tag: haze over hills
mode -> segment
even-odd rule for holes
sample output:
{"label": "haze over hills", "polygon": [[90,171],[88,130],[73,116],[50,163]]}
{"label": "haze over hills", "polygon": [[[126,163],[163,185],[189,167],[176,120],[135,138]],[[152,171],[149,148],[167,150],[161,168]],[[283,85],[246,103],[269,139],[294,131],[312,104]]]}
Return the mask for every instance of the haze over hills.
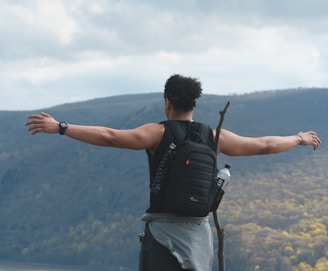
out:
{"label": "haze over hills", "polygon": [[[148,167],[145,152],[103,148],[89,145],[58,135],[29,135],[23,124],[26,120],[27,111],[0,111],[0,251],[0,260],[38,262],[86,266],[93,270],[137,270],[139,244],[137,235],[144,229],[140,217],[148,206]],[[325,207],[328,201],[327,190],[328,186],[326,169],[328,160],[327,146],[328,136],[328,89],[296,89],[227,96],[205,95],[199,99],[194,117],[198,121],[206,122],[213,126],[217,124],[219,113],[227,101],[231,102],[222,127],[246,136],[279,135],[295,134],[301,131],[316,130],[323,141],[318,151],[312,151],[310,147],[298,147],[286,153],[270,156],[232,158],[219,154],[219,163],[231,163],[232,181],[219,212],[226,231],[226,258],[228,269],[233,271],[258,270],[272,270],[297,271],[306,266],[313,268],[321,264],[328,267],[328,240],[327,233],[328,217]],[[132,128],[147,122],[158,122],[164,119],[162,93],[127,95],[91,100],[86,102],[67,104],[41,110],[48,112],[57,119],[79,124],[108,126],[123,129]]]}

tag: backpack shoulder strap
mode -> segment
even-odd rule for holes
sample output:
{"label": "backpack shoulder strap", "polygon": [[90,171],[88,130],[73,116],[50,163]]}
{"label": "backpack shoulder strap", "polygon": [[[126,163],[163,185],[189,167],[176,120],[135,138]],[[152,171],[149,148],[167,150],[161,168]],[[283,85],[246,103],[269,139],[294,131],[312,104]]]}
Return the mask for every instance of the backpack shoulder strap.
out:
{"label": "backpack shoulder strap", "polygon": [[183,128],[179,124],[179,122],[175,121],[164,121],[160,123],[163,123],[165,127],[165,131],[167,132],[169,136],[176,144],[182,140],[184,139],[185,135],[183,132]]}

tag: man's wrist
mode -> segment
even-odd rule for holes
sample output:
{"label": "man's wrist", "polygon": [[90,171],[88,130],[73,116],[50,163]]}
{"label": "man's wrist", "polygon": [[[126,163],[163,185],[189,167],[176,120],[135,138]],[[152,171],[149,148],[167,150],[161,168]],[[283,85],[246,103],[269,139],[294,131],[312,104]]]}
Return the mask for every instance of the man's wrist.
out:
{"label": "man's wrist", "polygon": [[304,138],[302,137],[301,132],[297,134],[297,135],[299,139],[299,144],[297,145],[303,145],[304,143]]}

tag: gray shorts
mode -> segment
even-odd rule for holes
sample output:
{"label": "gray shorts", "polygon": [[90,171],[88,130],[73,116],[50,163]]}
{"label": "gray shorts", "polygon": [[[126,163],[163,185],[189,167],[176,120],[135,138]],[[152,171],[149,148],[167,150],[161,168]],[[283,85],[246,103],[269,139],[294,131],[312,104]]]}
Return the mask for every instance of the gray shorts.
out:
{"label": "gray shorts", "polygon": [[139,261],[139,271],[190,271],[192,270],[182,269],[177,259],[171,253],[168,249],[156,241],[149,230],[148,224],[147,222],[144,235],[140,238],[141,244],[140,256]]}

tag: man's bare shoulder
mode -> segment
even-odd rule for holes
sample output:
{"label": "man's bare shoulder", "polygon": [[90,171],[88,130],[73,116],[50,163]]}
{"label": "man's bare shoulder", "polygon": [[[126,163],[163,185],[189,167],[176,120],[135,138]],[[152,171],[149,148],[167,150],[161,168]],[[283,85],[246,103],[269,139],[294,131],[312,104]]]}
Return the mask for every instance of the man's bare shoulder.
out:
{"label": "man's bare shoulder", "polygon": [[150,153],[154,153],[156,149],[160,143],[163,137],[165,131],[165,127],[164,124],[156,123],[147,123],[147,124],[140,126],[139,129],[140,129],[148,136],[146,136],[151,144],[148,148],[147,148]]}

